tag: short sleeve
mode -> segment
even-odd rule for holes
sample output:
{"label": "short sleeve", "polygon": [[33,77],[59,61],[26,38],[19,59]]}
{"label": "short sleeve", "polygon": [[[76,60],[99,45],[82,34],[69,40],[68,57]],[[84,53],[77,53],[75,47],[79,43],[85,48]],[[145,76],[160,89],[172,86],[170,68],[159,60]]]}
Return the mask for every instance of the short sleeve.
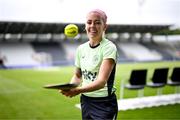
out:
{"label": "short sleeve", "polygon": [[80,50],[79,46],[76,51],[75,58],[75,66],[79,68],[80,68],[80,52],[79,48]]}
{"label": "short sleeve", "polygon": [[104,45],[103,52],[103,59],[111,58],[115,60],[116,63],[117,59],[117,50],[116,46],[112,43],[110,44],[109,44],[105,46]]}

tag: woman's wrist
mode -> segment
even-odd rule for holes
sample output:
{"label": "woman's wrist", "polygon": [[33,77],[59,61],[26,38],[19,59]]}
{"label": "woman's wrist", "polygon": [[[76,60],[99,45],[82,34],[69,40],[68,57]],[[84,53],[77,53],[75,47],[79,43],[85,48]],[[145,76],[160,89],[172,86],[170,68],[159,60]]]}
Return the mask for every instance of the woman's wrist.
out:
{"label": "woman's wrist", "polygon": [[79,93],[84,93],[85,91],[86,90],[82,87],[79,87],[77,88]]}

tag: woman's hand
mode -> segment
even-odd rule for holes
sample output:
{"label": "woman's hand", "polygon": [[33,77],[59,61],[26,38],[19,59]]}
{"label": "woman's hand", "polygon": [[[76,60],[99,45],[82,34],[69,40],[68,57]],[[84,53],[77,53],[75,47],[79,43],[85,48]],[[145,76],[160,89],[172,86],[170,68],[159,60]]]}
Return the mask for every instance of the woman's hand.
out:
{"label": "woman's hand", "polygon": [[68,90],[59,90],[59,92],[67,97],[71,97],[70,98],[75,96],[81,93],[80,88],[78,87],[76,88],[75,88]]}

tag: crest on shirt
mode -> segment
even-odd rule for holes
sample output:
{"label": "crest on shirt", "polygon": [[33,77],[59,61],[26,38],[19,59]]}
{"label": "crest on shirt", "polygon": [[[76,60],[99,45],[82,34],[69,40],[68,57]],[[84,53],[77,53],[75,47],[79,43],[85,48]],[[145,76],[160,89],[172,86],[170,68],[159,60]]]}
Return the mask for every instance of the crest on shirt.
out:
{"label": "crest on shirt", "polygon": [[92,60],[93,64],[97,64],[99,60],[99,56],[97,55],[95,55]]}

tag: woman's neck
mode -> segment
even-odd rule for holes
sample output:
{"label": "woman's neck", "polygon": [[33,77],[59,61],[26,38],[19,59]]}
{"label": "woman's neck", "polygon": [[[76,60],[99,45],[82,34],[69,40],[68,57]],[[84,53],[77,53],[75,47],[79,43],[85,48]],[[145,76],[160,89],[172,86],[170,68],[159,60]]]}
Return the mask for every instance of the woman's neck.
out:
{"label": "woman's neck", "polygon": [[91,47],[96,46],[99,44],[100,44],[100,43],[102,40],[102,38],[98,38],[100,39],[89,39],[90,43],[89,42],[90,46],[93,46]]}

